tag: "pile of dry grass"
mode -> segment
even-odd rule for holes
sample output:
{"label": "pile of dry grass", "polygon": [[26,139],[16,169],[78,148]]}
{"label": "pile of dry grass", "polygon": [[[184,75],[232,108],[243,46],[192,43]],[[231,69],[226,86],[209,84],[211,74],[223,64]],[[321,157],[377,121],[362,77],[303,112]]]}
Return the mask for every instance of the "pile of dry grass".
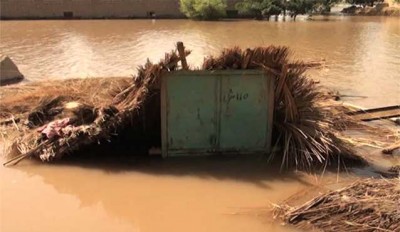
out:
{"label": "pile of dry grass", "polygon": [[130,78],[115,77],[116,78],[98,78],[76,79],[72,79],[61,81],[46,81],[30,83],[22,86],[19,85],[2,87],[0,94],[1,95],[0,108],[0,118],[4,119],[12,116],[17,117],[32,112],[35,108],[45,104],[59,97],[59,103],[64,103],[70,101],[78,101],[95,106],[105,106],[111,104],[114,92],[123,90],[130,84],[131,80]]}
{"label": "pile of dry grass", "polygon": [[355,183],[345,188],[325,194],[315,198],[301,206],[296,208],[284,207],[277,208],[276,214],[284,219],[287,223],[296,225],[298,228],[309,229],[312,227],[328,232],[347,231],[358,231],[373,232],[378,231],[393,232],[400,231],[400,179],[367,179]]}
{"label": "pile of dry grass", "polygon": [[[92,91],[86,92],[84,87],[80,88],[76,92],[72,91],[67,95],[69,100],[82,101],[85,103],[77,102],[77,105],[85,105],[92,104],[93,119],[84,123],[73,123],[57,131],[62,134],[61,136],[47,137],[36,129],[40,126],[47,125],[56,119],[65,118],[70,115],[64,115],[65,107],[58,111],[58,107],[63,105],[65,98],[61,97],[57,97],[40,101],[39,105],[30,111],[27,117],[29,122],[32,114],[37,114],[47,120],[36,120],[40,123],[34,123],[30,131],[24,131],[22,136],[16,139],[10,147],[9,156],[13,157],[6,164],[16,164],[21,160],[28,157],[35,157],[45,161],[50,161],[62,158],[64,155],[72,153],[87,145],[96,145],[105,141],[109,141],[123,128],[133,121],[138,120],[144,102],[151,91],[158,88],[159,84],[159,78],[166,72],[174,71],[178,66],[179,57],[175,50],[165,55],[165,58],[155,65],[149,61],[143,66],[139,68],[138,75],[133,78],[128,85],[123,84],[126,88],[120,89],[120,85],[116,86],[117,88],[111,86],[107,87],[109,96],[104,99],[98,96],[89,101],[88,100]],[[48,117],[50,111],[56,110],[56,114]],[[58,91],[56,96],[60,95],[63,96],[62,92]],[[32,99],[31,95],[28,94],[25,98]],[[78,109],[78,115],[82,115],[82,111]],[[75,98],[75,93],[80,97]],[[74,120],[76,122],[83,120]],[[112,93],[110,97],[110,89]]]}

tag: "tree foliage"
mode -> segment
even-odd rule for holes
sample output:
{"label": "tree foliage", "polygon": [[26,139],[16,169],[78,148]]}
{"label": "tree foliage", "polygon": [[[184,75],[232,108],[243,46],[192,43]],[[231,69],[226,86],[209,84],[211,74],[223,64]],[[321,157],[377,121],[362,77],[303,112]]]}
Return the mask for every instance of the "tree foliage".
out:
{"label": "tree foliage", "polygon": [[305,14],[309,13],[313,11],[317,5],[317,0],[289,0],[291,1],[287,2],[287,10],[291,11],[290,12],[290,15],[295,19],[297,15],[301,14]]}
{"label": "tree foliage", "polygon": [[273,15],[272,13],[278,14],[280,13],[282,9],[281,10],[278,6],[274,5],[272,0],[243,0],[242,2],[238,2],[235,6],[239,13],[256,16],[255,17],[258,19],[262,19],[264,15]]}
{"label": "tree foliage", "polygon": [[[245,14],[254,16],[259,19],[266,17],[267,19],[272,15],[286,14],[286,11],[289,11],[289,14],[295,19],[297,15],[302,14],[307,14],[315,12],[324,13],[330,11],[330,7],[342,0],[244,0],[236,4],[236,8],[241,14]],[[361,1],[359,0],[353,0],[356,1]],[[363,1],[369,1],[365,0]]]}
{"label": "tree foliage", "polygon": [[383,2],[383,0],[347,0],[348,3],[353,5],[366,6],[375,6],[373,5],[377,2]]}
{"label": "tree foliage", "polygon": [[227,7],[226,0],[180,0],[180,8],[181,12],[185,14],[188,18],[194,19],[205,20],[216,20],[226,16],[226,9]]}

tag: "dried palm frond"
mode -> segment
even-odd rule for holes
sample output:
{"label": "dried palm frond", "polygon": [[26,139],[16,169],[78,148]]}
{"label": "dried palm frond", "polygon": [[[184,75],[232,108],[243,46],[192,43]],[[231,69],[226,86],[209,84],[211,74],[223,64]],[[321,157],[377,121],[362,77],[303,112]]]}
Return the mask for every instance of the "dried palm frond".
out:
{"label": "dried palm frond", "polygon": [[[148,60],[144,66],[139,67],[137,76],[133,78],[131,85],[127,87],[114,97],[112,104],[104,107],[98,107],[95,111],[96,118],[91,123],[80,125],[73,125],[65,129],[63,136],[52,138],[44,138],[42,134],[35,130],[30,131],[12,143],[10,153],[14,154],[14,158],[9,161],[14,162],[18,162],[23,158],[31,156],[39,158],[44,161],[50,161],[61,158],[65,155],[78,150],[83,146],[91,144],[97,144],[103,141],[109,141],[111,137],[138,117],[141,112],[141,108],[149,92],[158,86],[160,77],[165,73],[176,69],[179,58],[176,51],[166,54],[164,59],[157,64],[153,64]],[[187,51],[184,53],[187,55],[191,52]]]}
{"label": "dried palm frond", "polygon": [[400,210],[399,206],[400,198],[400,179],[366,179],[355,183],[347,187],[321,195],[298,207],[281,206],[276,208],[275,215],[281,218],[288,223],[304,229],[309,229],[310,225],[325,232],[350,231],[365,231],[369,232],[380,231],[400,231]]}

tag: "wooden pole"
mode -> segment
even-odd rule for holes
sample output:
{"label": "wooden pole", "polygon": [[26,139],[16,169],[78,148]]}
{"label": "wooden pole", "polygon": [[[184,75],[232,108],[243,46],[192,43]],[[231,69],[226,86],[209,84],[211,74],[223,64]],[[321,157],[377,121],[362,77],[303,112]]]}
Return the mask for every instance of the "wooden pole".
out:
{"label": "wooden pole", "polygon": [[395,144],[394,144],[388,147],[387,147],[384,149],[382,151],[383,154],[387,154],[389,155],[393,153],[394,150],[395,152],[395,150],[400,148],[400,142]]}
{"label": "wooden pole", "polygon": [[182,66],[183,71],[184,70],[188,70],[189,69],[188,66],[186,59],[185,49],[183,43],[184,42],[177,42],[177,48],[180,58]]}

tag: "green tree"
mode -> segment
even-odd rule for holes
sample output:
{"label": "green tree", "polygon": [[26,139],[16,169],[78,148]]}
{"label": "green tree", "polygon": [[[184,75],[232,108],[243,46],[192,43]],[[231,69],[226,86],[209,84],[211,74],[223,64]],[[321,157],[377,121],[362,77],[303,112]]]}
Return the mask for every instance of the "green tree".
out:
{"label": "green tree", "polygon": [[254,16],[255,18],[260,20],[264,18],[264,15],[268,20],[271,15],[279,15],[282,11],[283,10],[281,2],[278,0],[243,0],[242,2],[238,2],[235,6],[239,13]]}
{"label": "green tree", "polygon": [[317,0],[289,0],[291,1],[287,2],[287,10],[291,11],[290,12],[290,16],[293,17],[294,20],[296,20],[297,15],[301,14],[305,14],[310,13],[314,10],[317,4]]}
{"label": "green tree", "polygon": [[347,0],[348,3],[354,5],[359,5],[364,7],[368,5],[372,7],[373,5],[374,7],[375,2],[383,2],[383,0]]}
{"label": "green tree", "polygon": [[321,13],[328,13],[330,12],[332,7],[336,4],[340,3],[343,0],[318,0],[317,2],[316,0],[316,5],[319,10],[317,10]]}
{"label": "green tree", "polygon": [[185,14],[188,18],[202,20],[216,20],[222,18],[226,16],[226,9],[227,7],[226,0],[180,0],[180,8],[181,12]]}
{"label": "green tree", "polygon": [[269,19],[271,15],[275,15],[277,16],[281,14],[283,10],[284,12],[286,8],[286,6],[280,1],[275,0],[273,1],[268,1],[268,4],[266,4],[266,8],[264,9],[263,9],[262,13],[269,21]]}

